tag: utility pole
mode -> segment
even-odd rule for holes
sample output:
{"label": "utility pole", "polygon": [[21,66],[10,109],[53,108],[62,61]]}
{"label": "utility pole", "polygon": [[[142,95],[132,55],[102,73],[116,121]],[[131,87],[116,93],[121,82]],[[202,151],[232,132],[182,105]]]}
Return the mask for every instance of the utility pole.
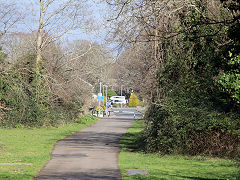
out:
{"label": "utility pole", "polygon": [[106,115],[108,115],[108,103],[107,98],[108,86],[106,86]]}
{"label": "utility pole", "polygon": [[[104,86],[106,85],[103,85],[103,94],[102,92],[103,96],[103,107],[104,105]],[[104,112],[103,111],[103,113],[104,113]]]}
{"label": "utility pole", "polygon": [[[101,113],[100,107],[101,101],[99,99],[99,112],[98,110],[99,114],[98,112],[99,115],[97,116],[100,116],[100,111]],[[101,93],[101,87],[102,83],[100,81],[100,95]]]}
{"label": "utility pole", "polygon": [[121,97],[122,95],[122,86],[124,85],[121,85]]}
{"label": "utility pole", "polygon": [[[121,97],[122,95],[122,86],[124,85],[121,85]],[[121,109],[122,107],[122,102],[121,104]]]}

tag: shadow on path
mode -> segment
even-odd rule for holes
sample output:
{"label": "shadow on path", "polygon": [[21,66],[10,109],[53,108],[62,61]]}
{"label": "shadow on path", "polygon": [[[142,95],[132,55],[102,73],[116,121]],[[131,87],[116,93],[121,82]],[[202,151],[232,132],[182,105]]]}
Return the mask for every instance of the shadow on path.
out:
{"label": "shadow on path", "polygon": [[58,141],[53,149],[52,154],[52,158],[42,169],[39,174],[35,179],[39,180],[44,179],[60,179],[58,180],[67,179],[81,179],[85,180],[96,179],[110,179],[115,180],[121,179],[121,173],[118,164],[118,156],[121,149],[119,143],[122,136],[126,133],[127,129],[131,127],[134,122],[134,118],[127,116],[122,115],[108,118],[104,118],[102,119],[94,125],[78,132],[62,140]]}
{"label": "shadow on path", "polygon": [[77,180],[81,179],[86,180],[98,179],[111,180],[119,180],[122,178],[115,175],[118,174],[119,176],[119,171],[112,169],[99,169],[97,170],[86,172],[69,172],[59,173],[53,174],[55,173],[45,175],[41,175],[40,179],[49,179],[66,180]]}

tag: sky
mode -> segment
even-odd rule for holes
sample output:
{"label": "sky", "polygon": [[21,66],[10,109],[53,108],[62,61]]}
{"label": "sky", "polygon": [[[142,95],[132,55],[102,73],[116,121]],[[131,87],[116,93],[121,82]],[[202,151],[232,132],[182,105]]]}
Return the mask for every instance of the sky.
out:
{"label": "sky", "polygon": [[[108,30],[104,29],[103,24],[106,18],[103,16],[105,16],[107,12],[107,8],[106,7],[103,3],[99,4],[93,1],[97,1],[95,0],[89,0],[88,3],[89,8],[87,9],[90,13],[91,17],[94,21],[94,24],[95,30],[90,30],[92,31],[80,29],[66,33],[63,37],[64,40],[72,41],[82,39],[91,41],[95,41],[100,43],[104,43],[104,39]],[[21,32],[27,32],[25,33],[31,32],[36,30],[39,18],[39,0],[8,0],[14,2],[19,9],[25,16],[24,20],[19,23],[17,27],[18,31]],[[56,3],[51,7],[54,8],[57,6],[57,3]],[[63,0],[56,0],[56,2],[59,1],[65,1]]]}

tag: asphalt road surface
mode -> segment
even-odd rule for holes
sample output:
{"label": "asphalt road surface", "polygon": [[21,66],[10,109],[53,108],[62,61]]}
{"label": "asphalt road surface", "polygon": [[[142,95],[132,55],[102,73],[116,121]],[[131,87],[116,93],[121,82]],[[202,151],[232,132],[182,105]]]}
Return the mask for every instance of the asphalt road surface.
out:
{"label": "asphalt road surface", "polygon": [[120,117],[125,118],[131,118],[129,119],[136,118],[141,118],[142,116],[143,115],[134,108],[124,108],[126,109],[122,108],[123,109],[117,108],[119,109],[114,109],[112,110],[115,115],[116,116],[122,118]]}
{"label": "asphalt road surface", "polygon": [[55,180],[91,180],[95,179],[108,180],[121,180],[121,173],[118,164],[118,156],[121,149],[119,143],[120,139],[124,133],[126,133],[127,129],[131,127],[134,122],[134,119],[141,117],[141,113],[138,112],[134,109],[123,109],[113,109],[110,117],[103,118],[95,124],[76,133],[62,140],[58,141],[54,148],[52,152],[52,159],[44,166],[35,179],[40,180],[44,180],[48,179]]}

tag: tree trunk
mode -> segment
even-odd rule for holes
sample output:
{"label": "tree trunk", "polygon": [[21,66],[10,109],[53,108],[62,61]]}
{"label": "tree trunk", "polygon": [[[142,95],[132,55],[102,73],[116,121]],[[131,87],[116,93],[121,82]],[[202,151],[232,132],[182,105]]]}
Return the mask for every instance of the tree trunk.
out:
{"label": "tree trunk", "polygon": [[42,81],[41,80],[41,74],[42,58],[42,54],[43,36],[43,32],[44,24],[43,26],[44,10],[44,2],[41,1],[43,0],[40,0],[40,15],[38,31],[37,36],[36,52],[37,54],[35,65],[36,81],[36,98],[38,102],[40,100],[41,88]]}
{"label": "tree trunk", "polygon": [[42,52],[43,36],[43,19],[44,15],[43,6],[43,2],[40,0],[40,15],[39,24],[37,36],[37,45],[36,50],[37,54],[36,63],[36,75],[38,76],[40,75],[40,71],[42,62]]}

